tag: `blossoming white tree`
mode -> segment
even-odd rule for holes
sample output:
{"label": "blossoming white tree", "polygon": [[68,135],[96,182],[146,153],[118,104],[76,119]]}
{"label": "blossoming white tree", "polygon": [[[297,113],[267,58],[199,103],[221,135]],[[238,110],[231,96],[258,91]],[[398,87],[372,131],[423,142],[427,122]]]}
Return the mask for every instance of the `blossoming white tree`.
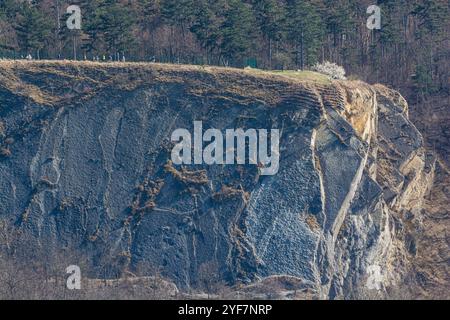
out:
{"label": "blossoming white tree", "polygon": [[312,70],[320,73],[326,75],[332,79],[341,80],[346,80],[346,72],[344,68],[343,67],[331,62],[327,61],[326,61],[322,63],[318,63],[312,67]]}

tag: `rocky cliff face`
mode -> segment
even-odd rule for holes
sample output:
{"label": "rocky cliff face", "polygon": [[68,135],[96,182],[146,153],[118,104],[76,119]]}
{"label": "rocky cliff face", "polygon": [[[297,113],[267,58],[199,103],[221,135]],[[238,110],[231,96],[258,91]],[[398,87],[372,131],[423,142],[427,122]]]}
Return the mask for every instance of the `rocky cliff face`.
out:
{"label": "rocky cliff face", "polygon": [[[381,295],[399,283],[410,268],[410,260],[414,255],[414,241],[403,231],[411,218],[420,216],[424,198],[432,184],[436,160],[425,150],[422,136],[408,118],[408,105],[399,94],[382,86],[371,86],[358,82],[331,82],[324,80],[297,79],[255,71],[163,65],[26,62],[1,62],[0,67],[0,218],[19,231],[28,248],[49,254],[62,249],[81,252],[88,257],[92,275],[118,276],[121,271],[142,268],[149,273],[156,267],[181,288],[197,287],[206,273],[215,274],[229,283],[246,283],[283,276],[294,278],[313,296],[323,298],[347,297],[373,291]],[[211,165],[175,166],[170,160],[172,131],[180,127],[193,132],[193,121],[203,121],[203,127],[222,130],[259,128],[280,130],[280,170],[275,176],[261,176],[259,167],[250,165]]]}

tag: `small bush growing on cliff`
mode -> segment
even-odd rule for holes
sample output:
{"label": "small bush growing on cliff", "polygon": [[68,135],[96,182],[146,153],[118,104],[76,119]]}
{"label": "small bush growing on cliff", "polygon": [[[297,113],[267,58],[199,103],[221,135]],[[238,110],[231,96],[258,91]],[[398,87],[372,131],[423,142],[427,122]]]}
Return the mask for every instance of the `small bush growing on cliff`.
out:
{"label": "small bush growing on cliff", "polygon": [[344,68],[334,63],[328,62],[330,61],[326,61],[323,63],[318,63],[312,67],[312,70],[320,73],[326,75],[332,79],[339,80],[346,80],[346,72]]}

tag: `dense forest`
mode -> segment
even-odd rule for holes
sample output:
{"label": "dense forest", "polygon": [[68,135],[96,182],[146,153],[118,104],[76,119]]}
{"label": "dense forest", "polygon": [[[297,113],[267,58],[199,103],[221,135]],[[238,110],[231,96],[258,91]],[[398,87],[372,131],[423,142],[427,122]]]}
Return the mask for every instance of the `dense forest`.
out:
{"label": "dense forest", "polygon": [[[328,60],[344,66],[349,74],[370,82],[383,82],[395,87],[425,96],[439,92],[448,92],[450,47],[449,42],[449,0],[443,0],[249,0],[0,0],[0,58],[23,58],[30,54],[35,59],[67,59],[147,61],[195,64],[204,64],[239,67],[249,66],[266,69],[302,69],[322,61]],[[81,8],[82,24],[81,30],[70,30],[66,27],[67,7],[74,4]],[[381,29],[369,30],[365,24],[370,15],[366,8],[376,3],[381,9]]]}

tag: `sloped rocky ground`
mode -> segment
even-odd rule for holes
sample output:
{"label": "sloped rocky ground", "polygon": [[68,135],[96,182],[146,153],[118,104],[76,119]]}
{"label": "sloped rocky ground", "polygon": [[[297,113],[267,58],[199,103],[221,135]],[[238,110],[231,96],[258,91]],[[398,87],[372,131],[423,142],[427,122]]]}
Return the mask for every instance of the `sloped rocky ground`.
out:
{"label": "sloped rocky ground", "polygon": [[[432,198],[425,198],[433,186],[436,164],[436,157],[426,150],[422,136],[408,118],[408,104],[398,93],[379,85],[372,86],[359,82],[333,82],[317,78],[309,80],[246,70],[148,64],[117,64],[45,62],[0,62],[0,219],[8,224],[17,237],[8,244],[23,261],[33,258],[52,262],[52,254],[62,250],[84,255],[91,277],[121,277],[124,271],[142,270],[149,275],[156,270],[183,290],[199,287],[204,279],[213,276],[229,284],[271,286],[280,279],[299,298],[297,290],[309,298],[385,297],[416,267],[412,262],[417,252],[411,230],[418,227],[412,221],[422,221],[424,209]],[[270,128],[281,129],[279,174],[262,177],[257,166],[175,166],[170,162],[171,134],[177,127],[192,130],[193,121],[202,120],[205,128],[229,129]]]}
{"label": "sloped rocky ground", "polygon": [[411,110],[411,118],[423,134],[428,149],[433,151],[437,156],[437,161],[434,184],[424,203],[423,210],[419,220],[415,220],[412,238],[415,251],[413,276],[419,289],[415,292],[419,298],[450,299],[450,214],[449,210],[450,196],[450,112],[450,96],[443,94],[425,103],[413,104]]}

